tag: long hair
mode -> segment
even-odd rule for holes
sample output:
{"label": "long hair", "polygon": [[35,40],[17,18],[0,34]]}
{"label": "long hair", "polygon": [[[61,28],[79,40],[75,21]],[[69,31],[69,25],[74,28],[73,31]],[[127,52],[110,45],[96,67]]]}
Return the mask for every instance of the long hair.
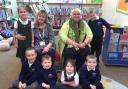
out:
{"label": "long hair", "polygon": [[44,14],[45,15],[45,19],[44,23],[46,23],[47,25],[48,21],[48,16],[45,10],[40,10],[37,15],[36,18],[34,26],[35,28],[39,27],[38,16],[40,14]]}
{"label": "long hair", "polygon": [[76,71],[76,61],[75,60],[70,58],[71,59],[67,59],[65,65],[64,71],[66,71],[66,67],[69,62],[74,68],[74,74]]}

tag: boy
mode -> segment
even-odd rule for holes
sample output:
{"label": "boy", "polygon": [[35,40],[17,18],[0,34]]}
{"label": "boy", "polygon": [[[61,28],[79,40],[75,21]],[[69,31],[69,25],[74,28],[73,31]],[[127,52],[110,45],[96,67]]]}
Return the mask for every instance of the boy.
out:
{"label": "boy", "polygon": [[27,61],[26,59],[23,63],[19,77],[19,80],[18,80],[13,83],[13,87],[15,87],[19,89],[27,89],[31,88],[32,89],[36,89],[37,85],[38,85],[36,81],[37,79],[37,71],[41,66],[40,62],[37,61],[36,58],[37,55],[35,49],[33,48],[29,48],[27,49],[26,50],[25,54]]}
{"label": "boy", "polygon": [[91,44],[91,54],[94,54],[92,55],[96,54],[98,64],[100,62],[99,59],[99,57],[101,53],[103,40],[103,34],[104,34],[103,30],[103,26],[105,26],[107,30],[111,30],[110,24],[102,18],[99,17],[99,13],[100,15],[99,11],[96,11],[92,10],[91,12],[90,10],[90,15],[91,19],[89,20],[88,24],[91,29],[93,34],[93,38],[90,44]]}
{"label": "boy", "polygon": [[55,87],[57,80],[57,75],[56,71],[53,67],[52,64],[52,60],[51,56],[50,56],[47,54],[46,54],[42,56],[41,62],[42,66],[39,71],[38,74],[38,81],[41,86],[40,85],[39,89],[53,89]]}
{"label": "boy", "polygon": [[86,58],[85,63],[81,69],[80,72],[80,82],[82,86],[83,89],[104,89],[100,81],[101,81],[101,75],[99,70],[97,66],[96,68],[97,64],[97,58],[96,57],[92,55],[88,55]]}

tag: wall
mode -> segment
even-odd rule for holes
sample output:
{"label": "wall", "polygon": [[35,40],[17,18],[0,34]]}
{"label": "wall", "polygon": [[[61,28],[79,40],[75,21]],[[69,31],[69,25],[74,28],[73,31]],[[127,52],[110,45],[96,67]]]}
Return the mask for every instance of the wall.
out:
{"label": "wall", "polygon": [[118,12],[116,10],[118,4],[118,0],[103,0],[102,11],[103,12],[102,17],[112,24],[120,24],[122,26],[126,26],[127,25],[128,27],[128,15]]}

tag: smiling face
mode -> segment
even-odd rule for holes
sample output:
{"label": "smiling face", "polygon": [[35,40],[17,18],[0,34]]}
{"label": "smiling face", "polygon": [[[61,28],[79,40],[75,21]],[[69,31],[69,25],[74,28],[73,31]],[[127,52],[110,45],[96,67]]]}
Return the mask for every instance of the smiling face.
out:
{"label": "smiling face", "polygon": [[43,24],[46,23],[47,17],[45,13],[38,12],[40,13],[37,15],[37,20],[39,24]]}
{"label": "smiling face", "polygon": [[93,68],[94,70],[97,65],[97,62],[95,58],[91,59],[93,58],[89,58],[89,60],[88,58],[86,62],[85,62],[89,69],[93,70]]}
{"label": "smiling face", "polygon": [[26,21],[28,18],[28,13],[26,8],[24,7],[20,7],[18,10],[19,15],[21,19],[21,20]]}
{"label": "smiling face", "polygon": [[71,13],[71,17],[75,22],[79,22],[82,18],[81,11],[78,9],[74,9]]}
{"label": "smiling face", "polygon": [[51,58],[47,58],[49,59],[43,59],[42,63],[41,63],[44,69],[50,69],[52,65],[52,61]]}
{"label": "smiling face", "polygon": [[79,11],[74,11],[72,15],[72,19],[77,22],[81,19],[81,13],[80,15]]}
{"label": "smiling face", "polygon": [[73,65],[69,62],[68,62],[65,68],[66,72],[69,74],[73,73],[75,69]]}
{"label": "smiling face", "polygon": [[26,57],[29,63],[34,63],[34,62],[36,59],[37,54],[36,54],[35,50],[30,50],[26,51]]}

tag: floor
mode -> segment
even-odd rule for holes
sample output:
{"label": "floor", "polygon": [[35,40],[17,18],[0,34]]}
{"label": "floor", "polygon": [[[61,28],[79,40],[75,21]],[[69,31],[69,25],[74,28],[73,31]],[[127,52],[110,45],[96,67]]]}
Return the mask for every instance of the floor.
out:
{"label": "floor", "polygon": [[[0,89],[8,89],[9,86],[11,86],[12,81],[16,79],[17,79],[20,69],[21,65],[20,66],[20,61],[15,57],[16,51],[16,50],[13,46],[10,51],[4,52],[0,52]],[[106,76],[115,80],[123,84],[128,87],[128,67],[124,67],[112,66],[104,66],[104,64],[102,63],[100,63],[100,68],[102,75]]]}

